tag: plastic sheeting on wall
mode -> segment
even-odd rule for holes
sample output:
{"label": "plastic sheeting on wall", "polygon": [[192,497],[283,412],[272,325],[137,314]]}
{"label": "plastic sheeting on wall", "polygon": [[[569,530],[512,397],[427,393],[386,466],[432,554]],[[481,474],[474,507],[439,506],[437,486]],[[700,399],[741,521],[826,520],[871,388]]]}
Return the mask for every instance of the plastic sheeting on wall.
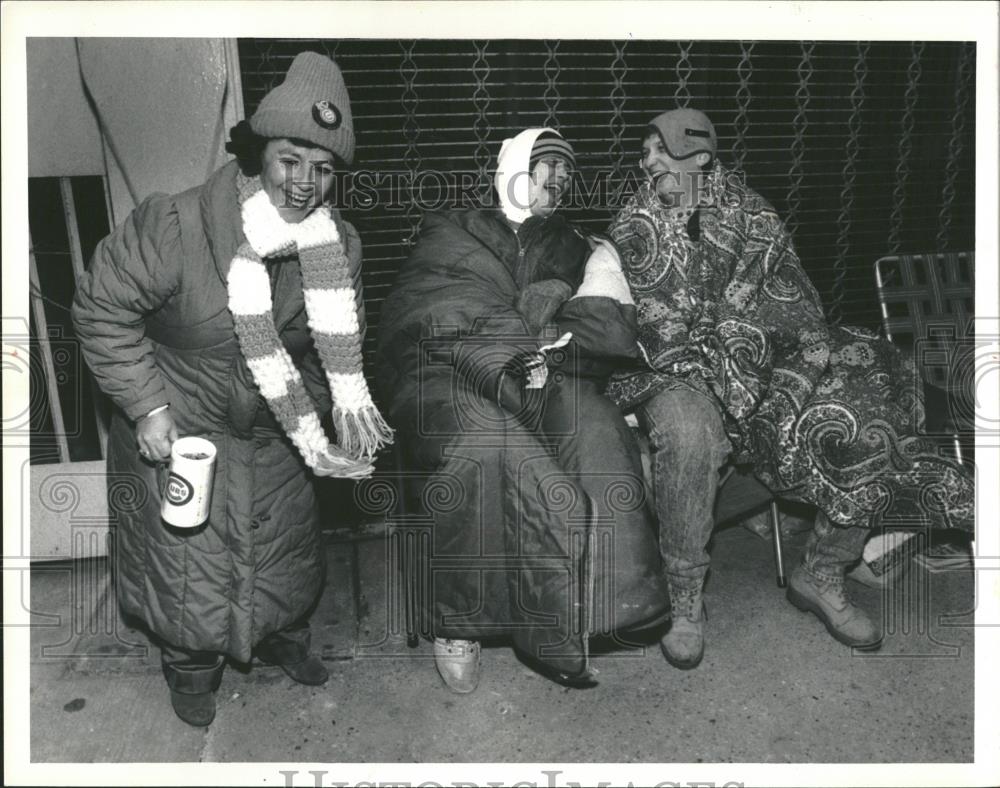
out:
{"label": "plastic sheeting on wall", "polygon": [[104,175],[104,163],[98,126],[84,93],[75,43],[73,38],[28,38],[26,47],[29,177],[56,177]]}
{"label": "plastic sheeting on wall", "polygon": [[144,198],[155,192],[176,193],[204,182],[208,175],[228,158],[223,146],[229,127],[237,121],[238,106],[230,88],[225,42],[221,39],[190,39],[82,38],[77,40],[82,78],[99,123],[104,142],[114,222],[118,223]]}

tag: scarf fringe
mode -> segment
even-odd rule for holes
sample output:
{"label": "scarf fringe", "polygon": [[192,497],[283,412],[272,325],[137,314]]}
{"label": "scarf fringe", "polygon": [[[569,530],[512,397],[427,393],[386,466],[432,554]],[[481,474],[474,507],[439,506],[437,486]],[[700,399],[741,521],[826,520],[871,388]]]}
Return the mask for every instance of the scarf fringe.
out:
{"label": "scarf fringe", "polygon": [[372,457],[379,449],[392,443],[393,432],[377,409],[373,405],[364,407],[358,411],[350,411],[335,406],[333,417],[339,443],[348,453],[367,458]]}

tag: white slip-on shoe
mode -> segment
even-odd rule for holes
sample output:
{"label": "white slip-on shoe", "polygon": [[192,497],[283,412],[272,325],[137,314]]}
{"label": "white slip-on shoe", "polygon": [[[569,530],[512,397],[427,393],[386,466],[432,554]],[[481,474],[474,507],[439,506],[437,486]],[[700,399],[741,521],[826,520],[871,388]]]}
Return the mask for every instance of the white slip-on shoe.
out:
{"label": "white slip-on shoe", "polygon": [[436,667],[443,681],[452,691],[462,694],[470,693],[476,689],[479,680],[481,647],[477,641],[454,639],[434,638],[433,645]]}

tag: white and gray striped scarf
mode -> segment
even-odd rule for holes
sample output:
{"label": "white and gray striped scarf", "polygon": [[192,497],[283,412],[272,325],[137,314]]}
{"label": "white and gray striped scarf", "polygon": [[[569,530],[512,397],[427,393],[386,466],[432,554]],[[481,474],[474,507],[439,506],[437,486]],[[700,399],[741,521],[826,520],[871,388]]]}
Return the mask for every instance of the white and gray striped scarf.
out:
{"label": "white and gray striped scarf", "polygon": [[[268,405],[310,468],[337,466],[370,460],[378,449],[392,442],[392,431],[373,403],[362,369],[361,335],[348,261],[335,223],[326,205],[319,207],[298,224],[284,222],[257,179],[239,175],[238,184],[243,230],[247,240],[237,249],[228,274],[229,307],[233,315],[236,334],[247,364]],[[308,323],[326,375],[334,405],[334,422],[340,446],[330,444],[299,372],[280,340],[273,317],[271,286],[263,258],[298,253]]]}

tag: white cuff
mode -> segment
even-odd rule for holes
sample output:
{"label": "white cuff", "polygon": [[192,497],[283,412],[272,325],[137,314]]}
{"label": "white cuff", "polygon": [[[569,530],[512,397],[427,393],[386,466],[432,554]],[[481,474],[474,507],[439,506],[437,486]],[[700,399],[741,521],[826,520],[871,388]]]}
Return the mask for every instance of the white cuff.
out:
{"label": "white cuff", "polygon": [[164,405],[157,407],[145,414],[142,418],[147,418],[155,414],[165,410],[169,408],[169,403]]}

